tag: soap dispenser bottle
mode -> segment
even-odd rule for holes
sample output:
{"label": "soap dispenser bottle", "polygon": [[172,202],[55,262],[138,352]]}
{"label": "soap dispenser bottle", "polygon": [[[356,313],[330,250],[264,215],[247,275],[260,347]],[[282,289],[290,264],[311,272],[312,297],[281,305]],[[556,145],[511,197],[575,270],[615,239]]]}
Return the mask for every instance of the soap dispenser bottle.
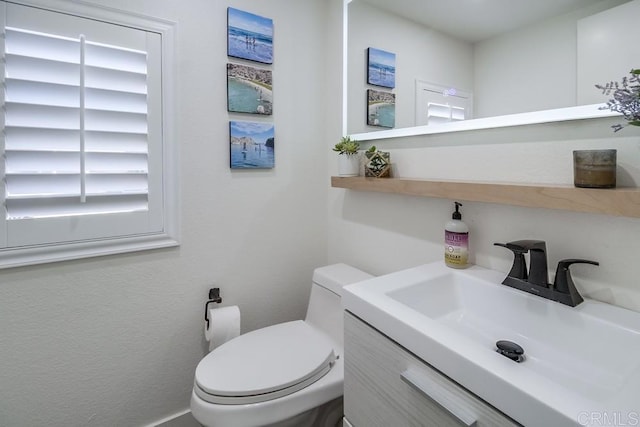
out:
{"label": "soap dispenser bottle", "polygon": [[445,228],[445,243],[444,247],[445,251],[445,263],[448,267],[457,268],[465,268],[468,266],[469,246],[469,228],[462,220],[462,216],[459,210],[461,203],[455,201],[455,210],[452,215],[452,220],[446,223]]}

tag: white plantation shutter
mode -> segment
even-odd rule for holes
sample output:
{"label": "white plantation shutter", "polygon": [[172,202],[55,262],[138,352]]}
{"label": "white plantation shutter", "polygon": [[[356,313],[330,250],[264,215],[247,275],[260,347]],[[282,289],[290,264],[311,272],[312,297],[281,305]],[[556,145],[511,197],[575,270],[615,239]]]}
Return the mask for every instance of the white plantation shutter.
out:
{"label": "white plantation shutter", "polygon": [[165,233],[164,166],[161,58],[162,47],[160,34],[137,29],[31,7],[0,2],[4,22],[4,114],[3,118],[4,176],[4,210],[0,223],[0,249],[39,247],[50,245],[89,242],[94,246],[97,240],[149,236]]}
{"label": "white plantation shutter", "polygon": [[465,108],[448,104],[433,103],[429,102],[427,105],[427,114],[428,120],[427,124],[435,124],[465,120]]}
{"label": "white plantation shutter", "polygon": [[5,33],[5,98],[6,216],[9,221],[30,218],[40,218],[148,210],[148,201],[146,53],[112,46],[96,45],[92,43],[7,27]]}
{"label": "white plantation shutter", "polygon": [[473,97],[472,93],[451,87],[419,80],[416,80],[416,116],[415,120],[417,125],[434,125],[451,122],[466,120],[473,118]]}

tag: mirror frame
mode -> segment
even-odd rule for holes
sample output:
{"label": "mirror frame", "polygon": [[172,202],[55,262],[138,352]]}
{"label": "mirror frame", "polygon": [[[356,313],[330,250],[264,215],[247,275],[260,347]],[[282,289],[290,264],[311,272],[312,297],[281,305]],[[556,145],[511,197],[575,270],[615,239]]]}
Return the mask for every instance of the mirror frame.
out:
{"label": "mirror frame", "polygon": [[435,125],[427,125],[350,134],[347,129],[348,119],[348,43],[349,23],[348,7],[352,0],[343,0],[342,74],[342,133],[360,141],[368,141],[424,135],[497,128],[577,120],[612,117],[622,115],[603,108],[607,104],[591,104],[553,109],[474,119]]}

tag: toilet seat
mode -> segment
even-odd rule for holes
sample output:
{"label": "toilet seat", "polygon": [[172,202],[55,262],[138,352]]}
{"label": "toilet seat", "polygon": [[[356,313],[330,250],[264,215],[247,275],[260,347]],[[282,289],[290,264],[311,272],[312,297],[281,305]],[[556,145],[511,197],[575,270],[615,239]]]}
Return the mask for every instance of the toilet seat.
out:
{"label": "toilet seat", "polygon": [[196,369],[194,390],[199,397],[207,402],[227,405],[257,403],[288,395],[304,388],[321,378],[331,369],[337,357],[334,351],[332,342],[326,336],[303,321],[299,320],[275,325],[244,334],[224,344],[213,351],[202,360]]}

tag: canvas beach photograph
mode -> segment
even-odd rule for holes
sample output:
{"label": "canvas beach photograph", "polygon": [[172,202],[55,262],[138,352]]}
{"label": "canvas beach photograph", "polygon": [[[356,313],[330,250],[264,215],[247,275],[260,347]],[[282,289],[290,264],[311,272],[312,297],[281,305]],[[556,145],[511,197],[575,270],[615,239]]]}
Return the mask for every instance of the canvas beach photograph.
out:
{"label": "canvas beach photograph", "polygon": [[393,53],[378,49],[369,47],[367,54],[367,83],[373,85],[390,88],[395,88],[396,57],[395,53]]}
{"label": "canvas beach photograph", "polygon": [[395,125],[395,94],[387,92],[369,89],[367,92],[367,125],[372,126],[376,126],[388,128],[393,128]]}
{"label": "canvas beach photograph", "polygon": [[268,18],[257,15],[237,9],[229,7],[227,19],[228,56],[269,64],[273,64],[273,20]]}
{"label": "canvas beach photograph", "polygon": [[272,80],[272,71],[252,67],[243,65],[229,63],[227,66],[227,91],[228,99],[227,106],[229,112],[235,112],[266,115],[272,115],[273,109]]}
{"label": "canvas beach photograph", "polygon": [[230,167],[233,169],[265,169],[274,167],[274,161],[275,157],[274,152],[275,148],[274,127],[272,123],[240,121],[230,121]]}

